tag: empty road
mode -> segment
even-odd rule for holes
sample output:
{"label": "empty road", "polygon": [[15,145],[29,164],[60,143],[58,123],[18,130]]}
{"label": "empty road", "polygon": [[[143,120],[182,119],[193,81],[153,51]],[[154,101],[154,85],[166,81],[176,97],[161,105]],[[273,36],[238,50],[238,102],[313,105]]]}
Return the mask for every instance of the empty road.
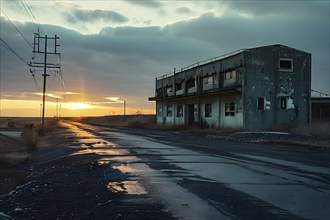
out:
{"label": "empty road", "polygon": [[306,149],[299,147],[226,142],[212,136],[193,136],[170,131],[158,131],[135,129],[115,129],[89,125],[76,122],[66,122],[66,126],[79,137],[82,148],[81,153],[93,153],[100,156],[99,163],[106,164],[118,170],[128,178],[124,181],[109,183],[109,188],[113,191],[123,191],[128,195],[143,195],[164,205],[174,217],[182,219],[330,219],[330,166],[328,150]]}

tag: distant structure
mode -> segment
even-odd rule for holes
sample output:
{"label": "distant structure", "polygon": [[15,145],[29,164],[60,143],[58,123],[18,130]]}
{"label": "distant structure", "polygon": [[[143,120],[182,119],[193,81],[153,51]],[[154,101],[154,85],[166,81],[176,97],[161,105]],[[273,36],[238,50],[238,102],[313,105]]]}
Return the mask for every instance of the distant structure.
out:
{"label": "distant structure", "polygon": [[271,45],[260,47],[240,50],[232,53],[194,64],[172,74],[156,78],[155,96],[148,99],[156,102],[157,123],[163,125],[180,125],[189,126],[194,124],[218,128],[242,128],[255,131],[266,130],[284,124],[301,124],[310,122],[311,118],[311,54],[300,50],[281,45]]}
{"label": "distant structure", "polygon": [[312,121],[326,121],[330,122],[330,96],[326,96],[324,97],[312,97],[311,100]]}

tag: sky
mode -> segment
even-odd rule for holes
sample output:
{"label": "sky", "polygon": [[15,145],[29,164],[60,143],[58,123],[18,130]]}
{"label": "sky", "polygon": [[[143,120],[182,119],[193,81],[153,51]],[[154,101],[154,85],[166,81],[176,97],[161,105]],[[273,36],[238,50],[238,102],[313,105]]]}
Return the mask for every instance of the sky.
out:
{"label": "sky", "polygon": [[[329,0],[322,1],[312,0],[268,1],[230,1],[148,0],[109,0],[97,1],[1,0],[0,43],[1,99],[0,116],[40,116],[43,82],[43,70],[29,67],[26,63],[43,61],[42,54],[33,54],[32,49],[34,34],[39,28],[40,36],[59,37],[57,50],[62,56],[49,55],[48,62],[61,63],[61,71],[49,70],[47,79],[46,116],[90,116],[123,114],[124,101],[126,101],[126,114],[144,114],[155,113],[155,102],[148,102],[148,97],[154,96],[155,78],[194,63],[241,49],[277,44],[281,44],[311,53],[312,57],[312,89],[329,94],[330,90],[329,42],[330,16]],[[53,51],[55,42],[49,39],[49,51]],[[42,39],[40,45],[44,45]]]}

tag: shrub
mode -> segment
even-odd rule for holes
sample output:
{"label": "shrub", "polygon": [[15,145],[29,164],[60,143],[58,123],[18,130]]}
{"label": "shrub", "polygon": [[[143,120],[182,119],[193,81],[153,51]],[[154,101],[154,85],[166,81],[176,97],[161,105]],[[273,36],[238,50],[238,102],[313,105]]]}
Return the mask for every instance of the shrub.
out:
{"label": "shrub", "polygon": [[39,136],[37,131],[34,127],[32,128],[28,127],[24,127],[22,134],[23,143],[27,146],[28,150],[31,151],[35,150],[37,146]]}

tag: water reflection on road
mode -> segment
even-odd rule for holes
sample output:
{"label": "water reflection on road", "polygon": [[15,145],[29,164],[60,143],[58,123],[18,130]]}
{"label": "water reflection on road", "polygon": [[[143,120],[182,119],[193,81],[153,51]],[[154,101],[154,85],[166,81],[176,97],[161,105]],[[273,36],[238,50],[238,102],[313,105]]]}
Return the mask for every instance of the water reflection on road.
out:
{"label": "water reflection on road", "polygon": [[254,199],[269,204],[268,211],[275,215],[282,215],[286,213],[293,216],[314,219],[329,219],[330,199],[329,178],[322,178],[325,176],[329,177],[330,171],[328,167],[317,167],[309,165],[264,157],[258,157],[247,154],[234,154],[230,156],[222,156],[207,154],[163,144],[148,138],[125,134],[120,132],[106,131],[96,127],[77,123],[67,125],[76,132],[80,139],[82,149],[80,153],[93,153],[103,156],[98,162],[116,164],[114,167],[122,173],[130,175],[131,181],[109,183],[108,188],[113,191],[140,194],[150,194],[153,198],[161,200],[174,215],[183,219],[225,219],[229,215],[221,207],[221,197],[216,201],[208,199],[204,199],[178,184],[183,180],[199,181],[206,183],[218,183],[229,189],[237,191],[247,195]]}

